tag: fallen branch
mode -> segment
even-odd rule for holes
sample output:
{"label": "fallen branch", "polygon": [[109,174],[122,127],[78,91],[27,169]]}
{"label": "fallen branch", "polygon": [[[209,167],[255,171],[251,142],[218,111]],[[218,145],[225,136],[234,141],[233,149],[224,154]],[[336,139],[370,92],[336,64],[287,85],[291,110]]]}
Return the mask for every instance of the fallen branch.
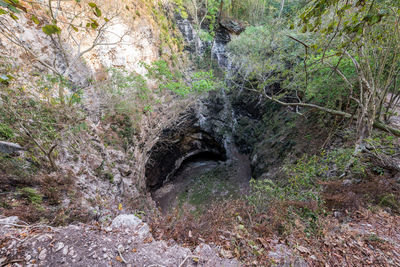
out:
{"label": "fallen branch", "polygon": [[1,266],[2,267],[6,266],[10,264],[20,262],[24,262],[24,260],[22,259],[15,259],[17,260],[12,260],[2,263]]}
{"label": "fallen branch", "polygon": [[121,259],[125,264],[128,264],[128,262],[124,259],[120,250],[119,248],[118,251],[118,252]]}
{"label": "fallen branch", "polygon": [[375,121],[373,126],[376,128],[383,130],[397,136],[400,136],[400,129],[397,129],[393,127],[387,125],[379,121]]}
{"label": "fallen branch", "polygon": [[[312,108],[327,112],[331,114],[336,115],[342,116],[346,118],[350,118],[353,116],[349,113],[337,110],[327,108],[313,104],[307,103],[287,103],[279,100],[265,93],[264,94],[266,98],[279,104],[285,106],[292,106],[303,107]],[[379,121],[375,121],[373,125],[376,128],[390,133],[396,136],[400,136],[400,129],[395,128],[385,124]]]}

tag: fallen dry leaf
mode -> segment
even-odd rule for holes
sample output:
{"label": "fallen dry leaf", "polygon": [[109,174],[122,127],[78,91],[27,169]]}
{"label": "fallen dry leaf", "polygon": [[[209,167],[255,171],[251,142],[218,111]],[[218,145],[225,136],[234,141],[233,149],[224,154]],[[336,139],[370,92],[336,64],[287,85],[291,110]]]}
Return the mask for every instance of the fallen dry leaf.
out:
{"label": "fallen dry leaf", "polygon": [[120,256],[116,256],[116,260],[122,263],[123,261],[121,257]]}
{"label": "fallen dry leaf", "polygon": [[297,249],[298,250],[303,253],[307,253],[310,254],[310,250],[307,248],[303,246],[298,246]]}

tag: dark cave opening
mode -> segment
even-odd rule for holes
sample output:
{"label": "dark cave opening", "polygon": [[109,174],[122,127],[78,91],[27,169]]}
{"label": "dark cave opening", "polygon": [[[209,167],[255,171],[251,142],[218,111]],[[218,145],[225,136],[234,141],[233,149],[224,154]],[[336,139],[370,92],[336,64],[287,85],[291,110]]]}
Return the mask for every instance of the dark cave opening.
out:
{"label": "dark cave opening", "polygon": [[179,167],[171,176],[170,181],[174,181],[176,177],[180,175],[189,168],[197,169],[199,167],[216,164],[227,159],[225,154],[223,155],[208,151],[203,151],[188,157],[181,163]]}
{"label": "dark cave opening", "polygon": [[205,164],[205,162],[213,162],[224,161],[227,159],[225,147],[224,146],[222,140],[218,141],[208,133],[194,129],[188,129],[188,132],[173,136],[168,136],[164,139],[160,140],[153,148],[145,168],[146,184],[147,189],[149,192],[153,192],[162,187],[165,183],[173,180],[176,173],[181,171],[188,164],[196,165],[195,162],[199,164]]}

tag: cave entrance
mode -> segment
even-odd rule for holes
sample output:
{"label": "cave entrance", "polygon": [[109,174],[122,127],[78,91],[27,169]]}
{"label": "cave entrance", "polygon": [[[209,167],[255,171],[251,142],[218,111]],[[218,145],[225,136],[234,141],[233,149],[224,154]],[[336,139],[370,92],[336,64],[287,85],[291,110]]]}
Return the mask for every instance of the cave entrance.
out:
{"label": "cave entrance", "polygon": [[145,175],[146,177],[146,186],[148,191],[152,192],[158,189],[171,180],[175,174],[181,167],[182,163],[197,162],[204,162],[209,160],[214,161],[222,161],[226,160],[226,151],[223,145],[222,141],[218,141],[209,134],[193,127],[185,132],[173,135],[172,133],[160,139],[160,140],[153,148],[146,165]]}
{"label": "cave entrance", "polygon": [[176,207],[190,188],[196,185],[196,179],[200,178],[207,173],[208,173],[225,163],[226,158],[222,155],[213,153],[213,152],[204,151],[188,157],[181,163],[179,168],[174,172],[166,183],[161,187],[156,190],[152,191],[152,197],[155,201],[163,213],[167,213],[171,207]]}
{"label": "cave entrance", "polygon": [[171,175],[170,181],[172,182],[176,181],[177,178],[183,174],[181,173],[187,173],[188,177],[189,176],[193,173],[195,173],[197,169],[202,169],[202,167],[204,167],[216,165],[226,160],[226,156],[207,151],[204,151],[188,157],[182,162],[180,166],[172,176]]}
{"label": "cave entrance", "polygon": [[168,130],[153,147],[150,153],[145,169],[147,191],[151,194],[153,199],[161,210],[165,214],[176,208],[194,211],[200,211],[208,208],[212,203],[224,199],[242,196],[247,189],[251,175],[250,162],[248,156],[240,154],[232,143],[227,144],[229,151],[228,157],[223,137],[219,138],[194,126],[189,126],[177,131]]}

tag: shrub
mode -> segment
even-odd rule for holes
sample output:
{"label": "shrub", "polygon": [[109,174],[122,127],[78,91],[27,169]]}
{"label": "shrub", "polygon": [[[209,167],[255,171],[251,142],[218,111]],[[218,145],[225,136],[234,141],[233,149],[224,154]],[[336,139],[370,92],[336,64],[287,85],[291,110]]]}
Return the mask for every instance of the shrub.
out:
{"label": "shrub", "polygon": [[14,136],[14,132],[8,125],[1,123],[0,124],[0,138],[7,140],[9,140],[13,138]]}
{"label": "shrub", "polygon": [[301,64],[301,58],[299,57],[303,52],[301,45],[288,37],[289,34],[296,36],[295,34],[284,29],[279,25],[266,25],[264,26],[255,26],[249,27],[237,38],[231,41],[228,45],[228,49],[232,56],[232,61],[240,76],[247,81],[255,81],[259,89],[272,85],[283,80],[288,79],[294,74],[288,70],[291,66],[295,66]]}
{"label": "shrub", "polygon": [[154,79],[159,83],[159,87],[160,91],[167,90],[171,91],[178,95],[182,96],[186,96],[190,93],[202,93],[217,89],[220,85],[214,76],[213,72],[212,70],[204,71],[200,71],[193,73],[187,81],[184,80],[182,73],[178,72],[174,72],[169,68],[167,63],[163,60],[159,60],[154,62],[150,65],[142,63],[148,72],[147,77]]}
{"label": "shrub", "polygon": [[20,189],[21,196],[25,198],[31,202],[29,203],[36,204],[41,204],[42,202],[42,196],[38,193],[36,189],[28,187],[23,187],[25,188]]}
{"label": "shrub", "polygon": [[[327,153],[323,150],[319,155],[305,156],[299,159],[294,163],[286,163],[283,168],[288,180],[273,181],[268,179],[260,180],[251,179],[250,184],[251,194],[246,198],[258,213],[267,213],[276,206],[284,207],[286,209],[281,211],[286,213],[284,217],[289,220],[293,215],[300,216],[306,225],[305,231],[316,233],[318,226],[318,216],[324,213],[324,201],[321,194],[322,190],[321,181],[339,179],[344,172],[349,171],[355,174],[364,174],[364,166],[358,162],[358,159],[353,157],[353,149],[337,149]],[[351,168],[349,163],[353,163]]]}

